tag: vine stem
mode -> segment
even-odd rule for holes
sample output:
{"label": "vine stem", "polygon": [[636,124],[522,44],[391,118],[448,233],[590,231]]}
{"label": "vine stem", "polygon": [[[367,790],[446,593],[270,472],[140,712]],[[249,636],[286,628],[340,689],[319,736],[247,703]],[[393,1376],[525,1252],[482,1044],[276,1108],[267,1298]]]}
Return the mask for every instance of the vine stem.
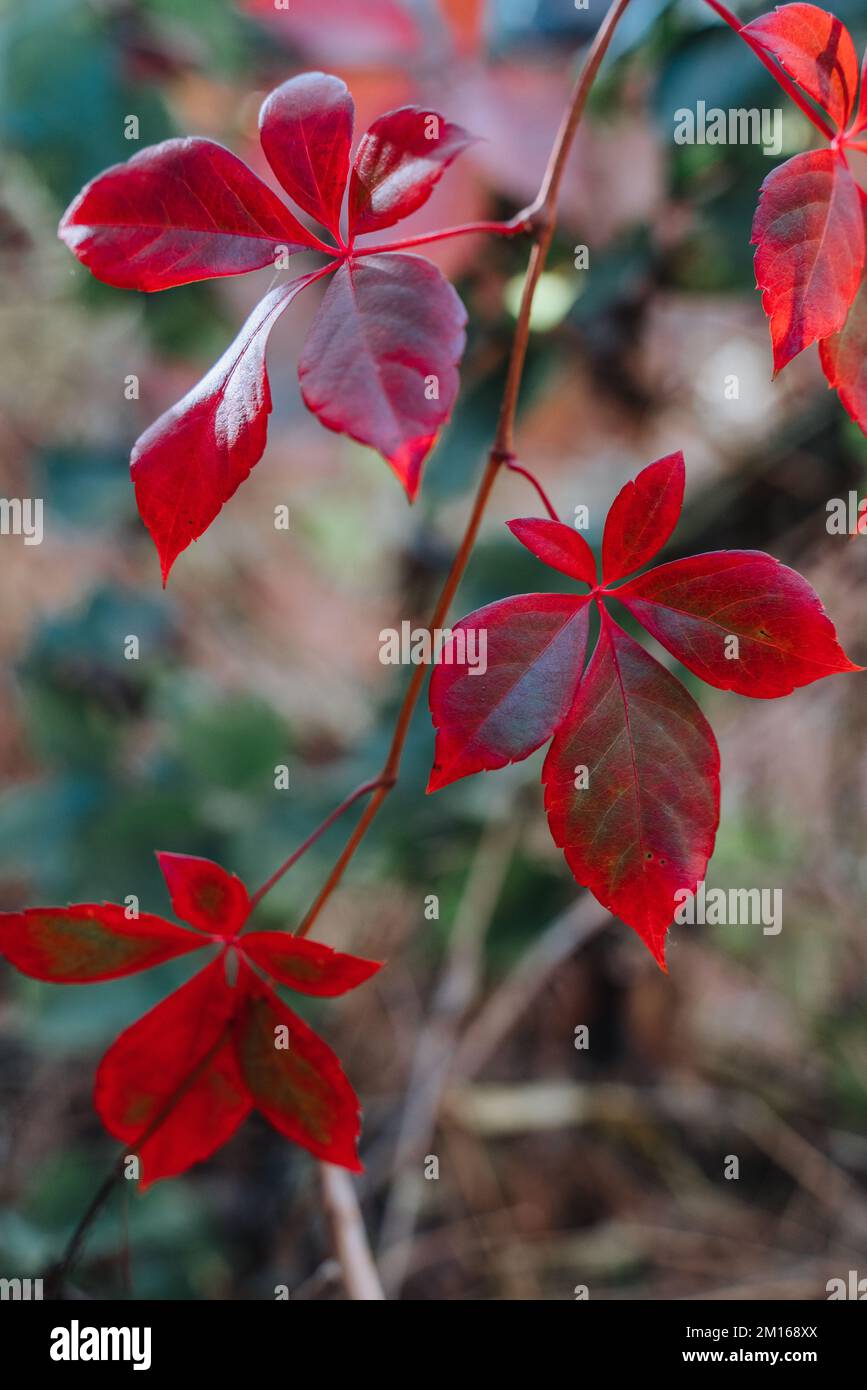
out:
{"label": "vine stem", "polygon": [[191,1088],[219,1051],[226,1041],[226,1032],[222,1031],[217,1040],[186,1076],[164,1105],[151,1120],[134,1144],[120,1153],[75,1228],[59,1261],[50,1268],[45,1277],[50,1296],[61,1297],[65,1280],[79,1253],[91,1226],[109,1199],[116,1184],[123,1176],[127,1158],[133,1154],[154,1134],[176,1105]]}
{"label": "vine stem", "polygon": [[525,478],[536,491],[551,520],[559,523],[560,519],[541,483],[529,469],[519,464],[513,459],[506,458],[504,462],[509,471],[519,474]]}
{"label": "vine stem", "polygon": [[[520,387],[528,348],[533,299],[550,250],[555,228],[555,211],[566,162],[593,83],[628,0],[613,0],[598,30],[577,79],[561,123],[536,200],[513,220],[517,229],[526,228],[535,236],[523,289],[494,442],[476,494],[464,535],[428,625],[429,632],[442,626],[468,563],[493,486],[502,466],[515,463],[514,431]],[[319,893],[298,928],[298,936],[307,936],[338,884],[398,776],[401,759],[411,720],[427,674],[425,665],[415,667],[398,714],[389,751],[374,792]]]}
{"label": "vine stem", "polygon": [[835,140],[835,132],[820,113],[812,106],[784,71],[745,30],[737,16],[718,0],[705,0],[712,10],[743,39],[780,85],[812,123],[829,140]]}
{"label": "vine stem", "polygon": [[459,236],[477,234],[516,236],[530,230],[525,213],[520,213],[508,222],[498,221],[484,221],[462,224],[443,230],[437,230],[388,243],[353,248],[352,254],[355,259],[376,254],[398,251]]}
{"label": "vine stem", "polygon": [[307,851],[357,800],[384,785],[383,777],[378,777],[362,783],[340,803],[288,857],[283,863],[257,891],[250,897],[250,914],[264,897],[285,874]]}

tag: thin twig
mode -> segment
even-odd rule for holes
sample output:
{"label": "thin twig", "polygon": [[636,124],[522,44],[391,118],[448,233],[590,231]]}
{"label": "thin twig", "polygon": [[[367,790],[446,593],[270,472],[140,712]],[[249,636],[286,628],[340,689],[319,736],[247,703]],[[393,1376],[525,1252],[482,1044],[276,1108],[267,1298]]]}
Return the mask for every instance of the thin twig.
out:
{"label": "thin twig", "polygon": [[76,1261],[91,1226],[108,1200],[116,1184],[124,1175],[127,1156],[137,1153],[159,1128],[177,1104],[188,1092],[226,1042],[228,1030],[223,1030],[217,1040],[197,1062],[134,1143],[118,1155],[108,1174],[101,1184],[75,1229],[59,1261],[45,1275],[50,1288],[57,1291],[56,1296],[60,1296],[65,1279]]}
{"label": "thin twig", "polygon": [[509,471],[519,474],[529,481],[539,496],[552,521],[560,521],[559,517],[542,485],[530,470],[513,460],[506,459],[505,464]]}
{"label": "thin twig", "polygon": [[412,1238],[425,1184],[420,1163],[431,1141],[460,1026],[478,991],[484,939],[494,913],[521,830],[517,819],[510,815],[504,824],[498,820],[488,826],[479,843],[453,923],[447,958],[431,1006],[431,1011],[416,1045],[393,1161],[393,1183],[383,1219],[379,1249],[388,1254],[387,1285],[391,1298],[399,1294],[407,1273]]}
{"label": "thin twig", "polygon": [[90,1227],[108,1200],[123,1172],[125,1155],[121,1155],[116,1162],[97,1190],[74,1230],[60,1259],[45,1272],[44,1280],[49,1298],[60,1298],[68,1275],[78,1256]]}
{"label": "thin twig", "polygon": [[284,875],[331,826],[360,798],[384,785],[384,781],[381,777],[364,782],[345,798],[321,823],[250,898],[250,913]]}
{"label": "thin twig", "polygon": [[353,248],[353,254],[355,258],[400,251],[460,236],[477,234],[498,235],[510,237],[520,235],[530,229],[525,214],[521,213],[508,222],[486,221],[464,224],[441,230],[433,231],[383,244],[378,244]]}
{"label": "thin twig", "polygon": [[344,1169],[324,1162],[319,1165],[322,1200],[329,1226],[335,1255],[340,1267],[346,1294],[353,1301],[382,1301],[385,1297],[369,1245],[354,1186],[350,1174]]}

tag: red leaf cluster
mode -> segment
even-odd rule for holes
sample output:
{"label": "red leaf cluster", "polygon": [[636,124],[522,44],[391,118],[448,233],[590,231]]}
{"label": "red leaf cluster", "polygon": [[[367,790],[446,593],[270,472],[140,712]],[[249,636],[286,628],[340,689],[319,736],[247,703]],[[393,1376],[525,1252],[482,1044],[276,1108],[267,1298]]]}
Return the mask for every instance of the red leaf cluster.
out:
{"label": "red leaf cluster", "polygon": [[[420,483],[422,466],[456,398],[466,316],[456,292],[430,262],[415,256],[357,244],[356,238],[391,227],[424,204],[446,169],[471,140],[465,131],[433,112],[410,106],[386,113],[373,123],[351,158],[355,106],[346,85],[335,76],[306,72],[271,92],[259,113],[262,148],[281,186],[299,209],[320,224],[327,241],[309,229],[249,167],[228,150],[208,139],[173,139],[139,153],[95,178],[74,200],[60,223],[60,236],[83,264],[108,284],[150,292],[275,265],[305,250],[326,254],[327,265],[272,289],[253,311],[236,339],[202,381],[144,432],[132,450],[132,472],[139,511],[158,548],[164,581],[180,552],[204,532],[264,453],[271,400],[264,355],[272,326],[298,293],[324,276],[332,276],[300,357],[299,374],[303,399],[323,424],[381,452],[413,501]],[[340,228],[346,201],[347,237]]]}
{"label": "red leaf cluster", "polygon": [[[760,551],[715,552],[664,564],[627,579],[654,558],[672,533],[681,511],[685,475],[683,455],[677,453],[651,464],[621,490],[610,509],[603,531],[601,584],[592,552],[583,537],[560,521],[525,518],[508,523],[515,537],[539,559],[591,589],[589,594],[529,594],[497,601],[457,622],[432,675],[429,695],[437,745],[428,790],[433,792],[462,777],[522,760],[551,739],[542,774],[550,830],[577,880],[638,933],[663,968],[665,939],[681,891],[694,892],[712,852],[719,815],[719,754],[711,728],[685,687],[617,624],[608,608],[615,599],[687,668],[713,686],[757,698],[775,698],[827,675],[857,669],[845,655],[816,594],[800,575]],[[585,671],[591,605],[597,608],[601,627],[597,644]],[[485,633],[487,670],[482,674],[460,654],[479,650]],[[474,642],[456,646],[458,633],[475,632]]]}
{"label": "red leaf cluster", "polygon": [[176,916],[189,925],[183,928],[150,913],[131,917],[123,907],[111,904],[87,904],[0,914],[0,953],[29,977],[60,983],[91,983],[128,975],[197,950],[216,947],[217,955],[206,967],[119,1036],[102,1059],[96,1077],[95,1106],[107,1130],[140,1157],[142,1187],[187,1170],[226,1142],[255,1107],[278,1131],[322,1159],[358,1171],[359,1104],[335,1054],[277,995],[271,981],[311,996],[337,996],[355,988],[380,969],[380,965],[283,932],[244,930],[252,906],[242,881],[207,859],[165,853],[158,855]]}
{"label": "red leaf cluster", "polygon": [[867,341],[867,297],[864,290],[867,196],[854,179],[846,152],[867,150],[867,67],[861,71],[859,98],[859,66],[852,37],[841,20],[812,4],[786,4],[744,26],[739,32],[752,48],[771,59],[808,99],[802,108],[829,142],[828,148],[800,153],[772,171],[763,184],[753,226],[756,278],[770,323],[775,374],[812,342],[819,341],[822,369],[852,419],[867,433],[867,371],[864,364]]}

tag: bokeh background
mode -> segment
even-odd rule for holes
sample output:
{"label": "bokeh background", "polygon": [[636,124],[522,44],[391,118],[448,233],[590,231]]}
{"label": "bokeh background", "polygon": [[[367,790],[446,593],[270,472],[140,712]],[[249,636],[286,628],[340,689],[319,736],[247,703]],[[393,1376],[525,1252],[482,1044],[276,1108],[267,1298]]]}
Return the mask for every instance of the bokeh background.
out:
{"label": "bokeh background", "polygon": [[[270,179],[255,134],[261,97],[293,73],[322,66],[351,83],[361,130],[379,111],[417,100],[485,137],[446,176],[415,229],[513,213],[534,196],[579,56],[604,7],[576,10],[570,0],[293,0],[288,11],[224,0],[11,0],[0,9],[0,495],[44,498],[44,544],[1,537],[0,906],[139,897],[144,910],[169,912],[155,849],[211,855],[257,887],[352,786],[379,768],[408,671],[379,665],[379,630],[429,615],[492,437],[526,256],[521,242],[458,240],[430,252],[454,280],[471,315],[460,401],[412,509],[378,457],[322,429],[302,408],[293,368],[319,289],[298,300],[273,333],[269,358],[274,407],[265,457],[204,538],[181,556],[166,592],[127,477],[131,441],[211,365],[270,281],[268,272],[146,296],[98,285],[55,240],[60,213],[85,180],[144,145],[184,132],[220,139]],[[773,938],[750,926],[674,929],[665,978],[635,937],[576,886],[547,834],[539,784],[540,758],[424,796],[433,740],[424,703],[414,721],[400,781],[316,930],[321,939],[390,962],[372,983],[343,1001],[293,1001],[339,1052],[364,1105],[362,1207],[389,1296],[422,1299],[571,1299],[578,1284],[600,1299],[824,1298],[827,1279],[867,1268],[866,699],[859,677],[832,679],[770,703],[709,690],[685,676],[717,732],[723,759],[723,816],[708,884],[783,889],[783,931]],[[809,146],[811,130],[750,53],[698,0],[632,0],[598,84],[566,178],[556,243],[539,293],[520,419],[519,448],[566,518],[587,503],[594,545],[613,493],[647,461],[682,447],[688,464],[687,510],[667,556],[730,546],[762,547],[801,570],[818,589],[852,658],[867,663],[865,540],[827,534],[826,502],[862,488],[867,445],[826,387],[810,350],[772,384],[769,338],[751,270],[750,223],[759,184],[773,164],[755,147],[675,146],[674,111],[686,105],[783,107],[786,155]],[[91,1235],[72,1282],[85,1296],[218,1299],[342,1297],[320,1209],[315,1163],[254,1118],[214,1160],[141,1196],[120,1190]],[[50,987],[3,970],[0,980],[0,1274],[37,1275],[57,1256],[116,1152],[90,1104],[94,1066],[113,1036],[191,973],[184,962],[99,987]],[[559,582],[510,539],[503,520],[538,510],[521,478],[501,478],[454,612]],[[310,903],[348,831],[351,815],[295,868],[259,910],[263,927],[293,926]],[[860,5],[835,0],[862,48],[867,31]],[[140,117],[140,144],[124,140],[126,115]],[[140,376],[141,399],[124,399],[127,374]],[[574,247],[587,244],[591,270],[575,270]],[[289,532],[273,528],[277,505],[290,507]],[[139,636],[140,659],[124,659],[126,636]],[[578,1025],[590,1027],[589,1050],[573,1046]],[[439,1178],[424,1178],[425,1155],[439,1158]],[[289,790],[273,785],[279,764],[290,768]]]}

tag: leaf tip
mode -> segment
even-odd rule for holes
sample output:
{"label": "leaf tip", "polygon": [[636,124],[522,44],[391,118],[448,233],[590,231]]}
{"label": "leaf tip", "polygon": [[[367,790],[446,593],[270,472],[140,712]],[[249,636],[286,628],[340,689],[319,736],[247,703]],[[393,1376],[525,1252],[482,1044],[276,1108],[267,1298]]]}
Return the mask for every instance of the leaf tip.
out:
{"label": "leaf tip", "polygon": [[437,764],[433,765],[425,791],[425,795],[429,795],[441,789],[447,784],[449,779],[445,776],[443,768]]}
{"label": "leaf tip", "polygon": [[659,935],[649,936],[645,938],[645,942],[661,972],[665,975],[669,975],[669,968],[665,958],[666,938],[668,929],[667,928]]}
{"label": "leaf tip", "polygon": [[158,554],[160,566],[162,587],[164,591],[167,587],[169,576],[179,555],[184,547],[177,548],[164,546],[154,537],[154,541]]}

